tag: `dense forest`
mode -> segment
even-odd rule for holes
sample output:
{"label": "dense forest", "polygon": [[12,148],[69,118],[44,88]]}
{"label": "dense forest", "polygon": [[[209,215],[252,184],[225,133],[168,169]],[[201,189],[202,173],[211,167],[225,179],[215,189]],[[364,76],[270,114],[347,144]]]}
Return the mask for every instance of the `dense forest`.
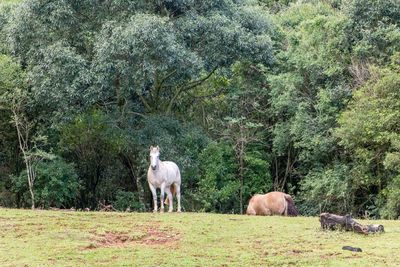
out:
{"label": "dense forest", "polygon": [[97,209],[100,203],[111,204],[118,210],[149,211],[152,203],[146,175],[149,164],[149,146],[160,145],[162,160],[174,160],[182,170],[182,205],[184,210],[241,214],[252,194],[278,190],[292,194],[301,214],[314,215],[322,211],[376,218],[399,218],[400,211],[400,1],[396,0],[202,0],[85,0],[24,0],[0,4],[0,206],[19,207]]}

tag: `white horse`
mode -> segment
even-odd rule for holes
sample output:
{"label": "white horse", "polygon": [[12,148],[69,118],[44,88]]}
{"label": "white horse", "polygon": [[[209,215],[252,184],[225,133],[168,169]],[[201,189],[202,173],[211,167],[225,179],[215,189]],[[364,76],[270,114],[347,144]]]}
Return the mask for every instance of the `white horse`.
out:
{"label": "white horse", "polygon": [[180,193],[181,178],[179,169],[177,165],[173,162],[169,161],[160,161],[159,159],[160,151],[159,146],[155,147],[151,146],[150,149],[150,164],[147,175],[149,186],[153,196],[154,208],[153,212],[157,212],[158,209],[157,204],[157,200],[156,189],[160,188],[161,192],[160,196],[161,202],[161,207],[160,212],[164,212],[164,195],[166,192],[168,197],[169,203],[169,208],[168,212],[173,212],[173,193],[175,193],[177,198],[178,204],[177,212],[181,212]]}

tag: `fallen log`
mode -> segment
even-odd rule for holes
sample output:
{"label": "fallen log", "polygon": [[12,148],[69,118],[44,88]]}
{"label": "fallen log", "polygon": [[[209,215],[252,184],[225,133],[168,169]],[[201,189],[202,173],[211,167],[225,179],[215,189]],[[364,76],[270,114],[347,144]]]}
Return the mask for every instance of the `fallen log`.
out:
{"label": "fallen log", "polygon": [[330,230],[343,229],[347,231],[353,231],[358,233],[367,234],[371,233],[384,232],[384,225],[363,225],[357,222],[349,215],[342,216],[334,214],[326,213],[320,213],[320,219],[321,227],[324,229]]}
{"label": "fallen log", "polygon": [[342,250],[347,250],[355,252],[362,252],[362,249],[357,247],[348,246],[344,246],[343,245]]}
{"label": "fallen log", "polygon": [[99,201],[99,211],[108,212],[113,211],[117,211],[111,204],[109,205],[104,204]]}

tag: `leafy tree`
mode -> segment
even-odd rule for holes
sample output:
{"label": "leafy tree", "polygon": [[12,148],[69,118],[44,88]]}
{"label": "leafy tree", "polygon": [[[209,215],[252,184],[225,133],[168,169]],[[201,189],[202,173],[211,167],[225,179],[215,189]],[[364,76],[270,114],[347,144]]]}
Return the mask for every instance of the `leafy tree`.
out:
{"label": "leafy tree", "polygon": [[351,182],[350,169],[346,164],[337,163],[330,167],[326,167],[323,169],[312,169],[300,183],[299,205],[300,213],[307,215],[316,215],[322,212],[328,212],[340,214],[346,214],[351,213],[354,199]]}
{"label": "leafy tree", "polygon": [[343,9],[349,20],[346,30],[349,42],[352,44],[352,49],[356,57],[363,61],[370,61],[381,64],[385,64],[394,53],[400,49],[400,23],[399,19],[400,13],[400,4],[397,0],[381,1],[359,0],[345,0],[342,5]]}
{"label": "leafy tree", "polygon": [[77,116],[72,123],[64,125],[61,129],[61,134],[59,146],[64,157],[76,162],[77,171],[82,185],[80,199],[82,207],[89,207],[93,208],[97,207],[97,201],[100,199],[98,186],[102,183],[102,180],[107,179],[106,174],[109,166],[112,167],[111,162],[115,162],[117,149],[119,138],[118,133],[109,123],[107,115],[98,110],[97,110]]}
{"label": "leafy tree", "polygon": [[33,210],[35,208],[34,185],[36,178],[36,164],[41,160],[47,158],[52,158],[52,155],[47,153],[41,149],[41,145],[46,141],[45,137],[35,134],[35,128],[37,127],[38,121],[29,114],[31,106],[30,99],[30,94],[26,88],[26,85],[24,79],[24,72],[20,69],[19,65],[13,62],[9,57],[3,56],[0,60],[1,71],[4,76],[0,84],[0,87],[3,91],[0,97],[0,103],[3,109],[10,113],[11,122],[15,127],[20,151],[22,154],[26,169],[26,175],[28,180],[29,190],[31,197],[31,206]]}
{"label": "leafy tree", "polygon": [[[204,82],[218,69],[228,67],[237,60],[247,60],[268,64],[272,63],[272,47],[271,36],[273,32],[268,15],[252,1],[245,1],[241,4],[230,1],[220,1],[217,5],[211,1],[199,3],[191,1],[112,1],[106,2],[93,0],[80,3],[73,1],[46,1],[30,0],[17,7],[10,19],[12,23],[7,27],[12,51],[20,58],[23,66],[27,66],[33,85],[34,95],[38,97],[37,101],[52,112],[56,112],[55,104],[64,116],[72,102],[74,107],[84,107],[94,102],[114,107],[121,107],[128,102],[138,103],[141,107],[137,111],[170,113],[178,105],[178,99]],[[52,92],[45,99],[42,92]]]}
{"label": "leafy tree", "polygon": [[[395,187],[397,180],[398,170],[396,162],[400,161],[399,154],[399,144],[398,119],[400,114],[399,97],[400,97],[398,89],[400,85],[399,73],[388,69],[373,69],[372,71],[376,76],[354,94],[354,99],[349,105],[349,109],[342,113],[339,121],[340,125],[336,132],[337,136],[340,137],[340,144],[343,145],[349,155],[354,161],[354,166],[352,170],[352,183],[356,190],[356,205],[365,205],[365,201],[370,206],[378,205],[375,195],[389,202],[390,202],[383,213],[389,217],[396,217],[400,214],[398,208],[392,204],[394,199],[398,198]],[[385,207],[385,201],[380,200],[380,207]],[[355,207],[361,210],[363,206]]]}
{"label": "leafy tree", "polygon": [[296,189],[296,185],[314,168],[320,169],[328,165],[333,161],[338,150],[335,139],[331,133],[336,124],[337,115],[344,106],[351,93],[347,82],[351,79],[348,71],[349,57],[349,50],[344,29],[347,24],[347,18],[329,4],[323,3],[291,5],[279,15],[279,22],[285,35],[282,44],[283,49],[278,51],[278,71],[267,76],[270,88],[269,95],[271,105],[269,109],[271,116],[272,131],[273,171],[275,177],[274,187],[278,190],[285,189],[289,190]]}
{"label": "leafy tree", "polygon": [[240,183],[236,176],[238,167],[235,158],[235,153],[231,146],[221,143],[210,143],[205,150],[201,153],[200,160],[200,171],[201,175],[199,180],[197,197],[200,201],[201,207],[204,211],[210,211],[215,212],[219,211],[233,213],[239,211],[240,207],[238,202],[237,195],[240,187]]}
{"label": "leafy tree", "polygon": [[249,144],[260,140],[258,133],[258,128],[262,125],[246,121],[245,117],[239,118],[227,118],[227,129],[224,133],[224,137],[230,140],[229,144],[231,142],[235,153],[235,157],[237,161],[238,165],[238,169],[239,189],[239,195],[240,213],[243,214],[244,201],[243,196],[244,191],[245,169],[246,171],[245,160]]}
{"label": "leafy tree", "polygon": [[[34,197],[42,206],[57,205],[95,208],[100,200],[124,209],[145,210],[150,197],[146,181],[149,145],[160,145],[162,159],[176,161],[180,167],[183,179],[183,205],[186,210],[203,210],[217,212],[241,212],[247,199],[254,193],[262,193],[274,189],[294,194],[302,212],[309,215],[324,211],[396,218],[399,214],[397,123],[396,93],[400,54],[399,1],[345,0],[263,0],[223,1],[164,0],[160,1],[100,0],[29,0],[13,5],[0,5],[0,54],[0,78],[0,201],[9,205],[27,205],[27,188],[11,192],[11,177],[22,177],[24,163],[32,182],[36,176]],[[68,176],[54,174],[55,180],[48,178],[55,170],[59,164],[73,181],[77,175],[79,195],[61,199],[56,195],[42,194],[43,182],[64,184]],[[37,168],[48,170],[42,179]],[[54,156],[56,160],[52,161],[42,158]]]}

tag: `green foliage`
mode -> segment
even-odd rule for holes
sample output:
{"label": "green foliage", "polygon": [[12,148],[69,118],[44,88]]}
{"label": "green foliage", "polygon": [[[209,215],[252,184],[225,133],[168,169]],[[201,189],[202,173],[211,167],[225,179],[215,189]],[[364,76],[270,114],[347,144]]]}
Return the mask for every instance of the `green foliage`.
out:
{"label": "green foliage", "polygon": [[24,82],[25,75],[20,66],[14,59],[6,55],[2,54],[0,54],[0,95],[2,95],[6,92],[8,92],[12,90],[16,87],[22,87]]}
{"label": "green foliage", "polygon": [[[79,184],[78,177],[72,164],[67,163],[61,159],[54,159],[56,160],[39,162],[36,167],[35,196],[36,205],[44,208],[55,207],[69,208],[75,206],[79,190]],[[13,183],[12,190],[19,195],[22,196],[19,205],[26,206],[30,205],[30,200],[26,171],[22,171],[19,176],[12,177]]]}
{"label": "green foliage", "polygon": [[200,161],[201,175],[198,186],[198,197],[202,204],[202,209],[205,211],[210,211],[214,212],[218,211],[229,212],[229,213],[238,212],[239,208],[238,195],[240,183],[236,177],[237,167],[233,149],[229,146],[223,143],[210,143],[202,153],[201,152]]}
{"label": "green foliage", "polygon": [[345,27],[349,19],[327,2],[317,2],[291,5],[275,17],[281,28],[283,36],[280,41],[282,48],[277,51],[277,71],[273,70],[268,73],[267,78],[270,87],[269,100],[271,104],[268,108],[270,118],[272,141],[272,159],[275,161],[270,171],[275,174],[274,189],[279,190],[284,189],[288,190],[303,191],[299,185],[312,172],[316,173],[333,163],[338,152],[337,140],[332,134],[338,115],[351,95],[350,87],[347,83],[350,79],[348,64],[350,55],[346,37]]}
{"label": "green foliage", "polygon": [[50,45],[37,51],[33,62],[29,62],[30,66],[28,78],[31,82],[30,86],[35,103],[35,109],[40,110],[40,114],[47,117],[49,114],[53,114],[55,122],[66,121],[70,121],[74,115],[85,107],[85,101],[91,101],[84,98],[85,94],[84,89],[87,85],[89,77],[88,73],[87,62],[82,56],[78,54],[74,48],[70,46],[64,41]]}
{"label": "green foliage", "polygon": [[259,1],[261,5],[265,5],[271,12],[276,13],[282,10],[283,9],[287,8],[288,5],[297,1],[293,0],[259,0]]}
{"label": "green foliage", "polygon": [[246,167],[244,173],[244,198],[247,202],[255,193],[263,194],[267,192],[272,191],[273,187],[273,183],[272,178],[270,172],[270,160],[266,154],[258,147],[251,147],[248,152],[244,159],[245,165]]}
{"label": "green foliage", "polygon": [[[31,0],[23,3],[16,8],[9,19],[12,23],[6,27],[11,49],[28,69],[39,104],[48,107],[53,112],[68,114],[69,102],[82,107],[100,102],[114,107],[129,102],[139,103],[148,112],[171,112],[180,98],[209,78],[216,69],[228,67],[238,60],[246,60],[269,65],[272,61],[272,40],[273,30],[267,13],[252,1],[244,1],[240,4],[232,1],[199,3],[191,1],[112,1],[108,2],[96,1],[45,1]],[[52,93],[47,97],[42,96],[45,91]],[[57,104],[62,112],[55,108]]]}
{"label": "green foliage", "polygon": [[[20,188],[27,186],[22,179],[24,157],[18,151],[18,139],[13,124],[18,116],[27,136],[27,159],[36,159],[56,155],[56,161],[44,161],[40,168],[49,171],[42,180],[50,184],[57,182],[47,177],[55,171],[52,166],[58,160],[73,164],[79,182],[78,195],[66,200],[39,188],[40,206],[59,205],[97,208],[99,202],[116,205],[120,209],[145,210],[150,207],[151,197],[146,180],[148,164],[148,149],[152,144],[161,146],[161,160],[174,160],[181,169],[183,206],[186,211],[240,212],[251,195],[279,189],[292,194],[300,201],[302,213],[313,214],[322,211],[392,218],[399,217],[398,188],[400,155],[399,118],[400,6],[398,1],[348,0],[266,0],[220,1],[166,0],[162,1],[98,0],[27,0],[11,5],[7,2],[0,5],[0,103],[0,202],[11,206],[26,205],[25,190],[11,190],[10,174],[20,174]],[[60,174],[56,180],[67,179]]]}
{"label": "green foliage", "polygon": [[[207,146],[209,139],[202,129],[197,127],[191,123],[183,123],[176,119],[168,116],[155,115],[146,117],[143,122],[144,124],[141,128],[135,131],[135,143],[139,149],[137,161],[138,172],[141,177],[141,180],[146,182],[145,186],[150,201],[150,192],[148,189],[146,176],[149,165],[149,149],[151,145],[159,145],[161,152],[160,159],[174,161],[180,167],[182,182],[182,189],[183,199],[193,199],[195,202],[194,190],[199,179],[199,168],[201,168],[201,161],[200,159],[202,150]],[[189,209],[189,206],[197,205],[194,203],[187,203]]]}
{"label": "green foliage", "polygon": [[[120,137],[118,130],[110,125],[109,116],[98,110],[94,110],[88,113],[77,116],[72,123],[64,125],[61,129],[60,143],[59,146],[64,157],[76,162],[77,171],[82,184],[80,200],[82,206],[94,208],[97,207],[97,198],[104,199],[109,199],[109,193],[107,189],[105,195],[98,195],[98,187],[105,179],[110,180],[107,184],[115,188],[118,185],[113,182],[119,176],[115,171],[111,171],[115,165],[110,162],[118,163],[116,154],[118,150]],[[110,178],[106,173],[113,175]]]}
{"label": "green foliage", "polygon": [[400,51],[400,23],[398,18],[400,17],[400,2],[395,0],[383,1],[355,0],[348,0],[343,2],[343,8],[346,14],[349,18],[349,23],[346,29],[349,41],[352,42],[354,51],[356,56],[364,60],[368,60],[385,64],[393,53]]}
{"label": "green foliage", "polygon": [[[341,139],[340,143],[343,145],[355,163],[355,171],[357,179],[354,179],[354,184],[359,190],[358,194],[367,194],[370,192],[382,193],[381,190],[389,185],[389,188],[385,194],[389,197],[395,198],[396,192],[393,188],[394,183],[393,180],[398,174],[398,168],[396,162],[400,161],[399,154],[399,136],[398,127],[400,115],[400,96],[399,92],[400,84],[399,73],[385,69],[380,70],[375,68],[371,70],[377,75],[354,94],[354,99],[349,105],[348,111],[343,112],[339,120],[340,126],[336,132],[337,136]],[[385,211],[385,216],[395,217],[397,213],[396,209],[392,207]],[[388,213],[390,211],[394,212],[392,214]]]}
{"label": "green foliage", "polygon": [[6,55],[0,54],[0,199],[1,205],[8,206],[15,206],[15,196],[11,192],[11,184],[10,175],[14,173],[19,173],[21,169],[21,163],[20,156],[18,152],[18,143],[17,134],[14,127],[11,123],[12,119],[11,104],[10,96],[16,91],[16,88],[25,88],[25,74],[24,72],[14,58]]}
{"label": "green foliage", "polygon": [[382,191],[381,196],[380,203],[379,203],[382,208],[380,211],[380,215],[384,218],[393,219],[399,219],[400,215],[400,177],[398,174],[397,176],[393,178],[389,185]]}
{"label": "green foliage", "polygon": [[117,191],[115,199],[112,204],[114,208],[120,211],[128,211],[126,210],[135,211],[142,211],[143,209],[142,204],[138,201],[138,197],[132,192],[128,192],[120,190],[118,191]]}
{"label": "green foliage", "polygon": [[315,216],[322,212],[327,212],[339,214],[346,214],[350,212],[352,207],[351,180],[350,181],[351,174],[348,166],[341,164],[334,164],[332,167],[320,170],[316,170],[310,171],[301,183],[301,194],[299,195],[300,201],[299,210],[301,214],[311,215]]}

